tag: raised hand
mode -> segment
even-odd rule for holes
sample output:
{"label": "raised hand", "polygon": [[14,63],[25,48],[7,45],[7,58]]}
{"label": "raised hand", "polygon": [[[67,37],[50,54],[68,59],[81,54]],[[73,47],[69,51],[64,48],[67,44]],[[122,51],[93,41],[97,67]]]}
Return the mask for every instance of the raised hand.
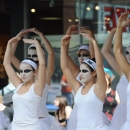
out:
{"label": "raised hand", "polygon": [[33,32],[38,35],[42,34],[42,32],[36,28],[32,28],[28,30],[31,32]]}
{"label": "raised hand", "polygon": [[61,42],[63,46],[67,46],[65,45],[69,44],[71,37],[70,35],[66,35],[62,38]]}
{"label": "raised hand", "polygon": [[79,33],[84,33],[89,34],[93,36],[95,38],[93,31],[87,27],[80,27]]}
{"label": "raised hand", "polygon": [[123,28],[127,26],[129,22],[128,18],[127,20],[129,13],[130,12],[123,12],[125,13],[121,14],[120,18],[119,16],[117,27],[119,28]]}
{"label": "raised hand", "polygon": [[9,42],[7,43],[12,45],[12,44],[17,42],[22,38],[20,37],[14,37],[8,41]]}
{"label": "raised hand", "polygon": [[[79,25],[71,25],[70,27],[69,25],[68,31],[67,29],[66,35],[77,34],[78,33],[78,29]],[[77,29],[77,30],[76,31],[76,29]]]}
{"label": "raised hand", "polygon": [[29,29],[24,29],[20,31],[16,36],[17,37],[22,37],[26,35],[29,31]]}
{"label": "raised hand", "polygon": [[24,43],[28,43],[32,44],[39,43],[38,39],[37,41],[36,38],[32,39],[23,39]]}
{"label": "raised hand", "polygon": [[95,37],[93,35],[85,33],[79,33],[83,36],[86,37],[89,41],[93,42],[94,39],[95,41]]}

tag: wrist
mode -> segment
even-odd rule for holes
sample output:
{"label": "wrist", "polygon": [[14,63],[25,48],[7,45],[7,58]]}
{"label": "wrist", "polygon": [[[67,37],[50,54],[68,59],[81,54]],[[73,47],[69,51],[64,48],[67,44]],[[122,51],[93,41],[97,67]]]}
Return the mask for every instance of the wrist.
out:
{"label": "wrist", "polygon": [[117,26],[118,31],[119,30],[123,30],[124,27],[120,26]]}

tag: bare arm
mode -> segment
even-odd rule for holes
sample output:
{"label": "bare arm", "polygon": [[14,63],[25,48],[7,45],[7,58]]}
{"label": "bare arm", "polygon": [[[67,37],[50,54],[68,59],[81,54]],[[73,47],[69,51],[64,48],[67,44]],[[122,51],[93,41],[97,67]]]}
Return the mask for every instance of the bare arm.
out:
{"label": "bare arm", "polygon": [[29,29],[31,33],[32,32],[33,32],[40,36],[40,37],[43,42],[48,53],[48,59],[46,71],[46,82],[49,86],[50,85],[52,76],[54,72],[54,51],[50,43],[47,39],[42,32],[35,28]]}
{"label": "bare arm", "polygon": [[[79,73],[79,68],[74,62],[68,54],[69,46],[69,44],[65,45],[67,46],[67,54],[68,66],[75,78],[76,78]],[[77,27],[78,29],[79,25],[71,25],[71,27],[70,25],[67,31],[66,34],[67,35],[77,34],[78,32]]]}
{"label": "bare arm", "polygon": [[128,23],[127,18],[129,13],[126,12],[122,14],[119,18],[116,32],[115,36],[114,47],[114,49],[113,47],[115,57],[121,69],[126,76],[129,81],[130,81],[130,65],[126,59],[123,53],[122,46],[122,36],[123,28],[126,27],[127,23]]}
{"label": "bare arm", "polygon": [[66,116],[66,120],[69,119],[72,109],[70,106],[66,106],[65,111]]}
{"label": "bare arm", "polygon": [[116,28],[113,28],[110,33],[105,42],[102,48],[102,51],[101,51],[103,55],[108,62],[115,71],[121,76],[122,74],[122,72],[115,58],[112,54],[111,52],[112,42],[114,35],[116,31]]}
{"label": "bare arm", "polygon": [[[95,36],[92,30],[87,27],[80,27],[80,32],[90,34],[92,37],[93,35],[94,40],[95,38]],[[90,55],[91,59],[95,58],[95,54],[93,45],[91,41],[89,39],[89,45]]]}
{"label": "bare arm", "polygon": [[46,69],[45,65],[46,67],[45,60],[45,59],[43,51],[39,43],[36,39],[32,40],[34,39],[23,39],[24,42],[27,43],[35,44],[38,57],[39,63],[39,65],[38,70],[39,68],[38,73],[38,77],[36,82],[35,80],[35,93],[39,95],[40,96],[42,96],[43,90],[45,86],[46,80]]}
{"label": "bare arm", "polygon": [[96,66],[97,80],[95,90],[96,95],[102,100],[104,101],[106,89],[107,89],[107,84],[106,82],[105,75],[103,67],[102,56],[99,49],[96,41],[94,37],[89,34],[83,33],[80,34],[84,36],[89,40],[90,40],[93,45],[94,49],[96,62]]}
{"label": "bare arm", "polygon": [[[12,51],[11,55],[12,55],[11,61],[13,65],[14,65],[17,70],[19,70],[20,63],[19,59],[15,56],[16,49],[18,44],[18,42],[17,40],[15,44],[12,44]],[[16,37],[20,37],[21,38],[26,35],[29,31],[27,30],[21,30],[16,36]]]}
{"label": "bare arm", "polygon": [[5,54],[4,59],[4,63],[3,63],[7,74],[10,80],[15,87],[16,87],[22,82],[20,78],[18,77],[11,64],[11,56],[12,48],[12,44],[14,44],[20,40],[20,38],[18,37],[13,37],[13,38],[9,40],[7,45]]}
{"label": "bare arm", "polygon": [[68,66],[67,53],[67,44],[69,44],[70,40],[71,37],[68,35],[67,35],[63,37],[61,41],[61,53],[60,58],[61,68],[66,78],[69,85],[71,86],[75,93],[76,93],[81,85],[75,78],[72,73]]}

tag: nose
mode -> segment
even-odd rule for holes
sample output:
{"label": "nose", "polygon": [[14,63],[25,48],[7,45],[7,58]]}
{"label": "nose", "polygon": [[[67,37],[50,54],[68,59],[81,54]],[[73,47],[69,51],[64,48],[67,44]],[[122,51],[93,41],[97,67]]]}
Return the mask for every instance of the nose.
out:
{"label": "nose", "polygon": [[81,58],[83,61],[83,56],[81,54]]}

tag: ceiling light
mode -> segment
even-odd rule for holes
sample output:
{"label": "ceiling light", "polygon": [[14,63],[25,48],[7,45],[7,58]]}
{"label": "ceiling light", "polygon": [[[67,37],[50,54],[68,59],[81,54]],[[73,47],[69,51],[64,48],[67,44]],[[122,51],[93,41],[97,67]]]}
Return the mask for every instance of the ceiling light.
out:
{"label": "ceiling light", "polygon": [[99,6],[95,6],[95,10],[99,10]]}
{"label": "ceiling light", "polygon": [[70,19],[68,19],[68,22],[72,22],[72,20]]}
{"label": "ceiling light", "polygon": [[79,22],[79,20],[77,19],[75,19],[75,22]]}
{"label": "ceiling light", "polygon": [[35,13],[36,11],[33,7],[31,10],[32,13]]}
{"label": "ceiling light", "polygon": [[92,9],[90,7],[86,7],[86,11],[87,9],[88,11]]}

